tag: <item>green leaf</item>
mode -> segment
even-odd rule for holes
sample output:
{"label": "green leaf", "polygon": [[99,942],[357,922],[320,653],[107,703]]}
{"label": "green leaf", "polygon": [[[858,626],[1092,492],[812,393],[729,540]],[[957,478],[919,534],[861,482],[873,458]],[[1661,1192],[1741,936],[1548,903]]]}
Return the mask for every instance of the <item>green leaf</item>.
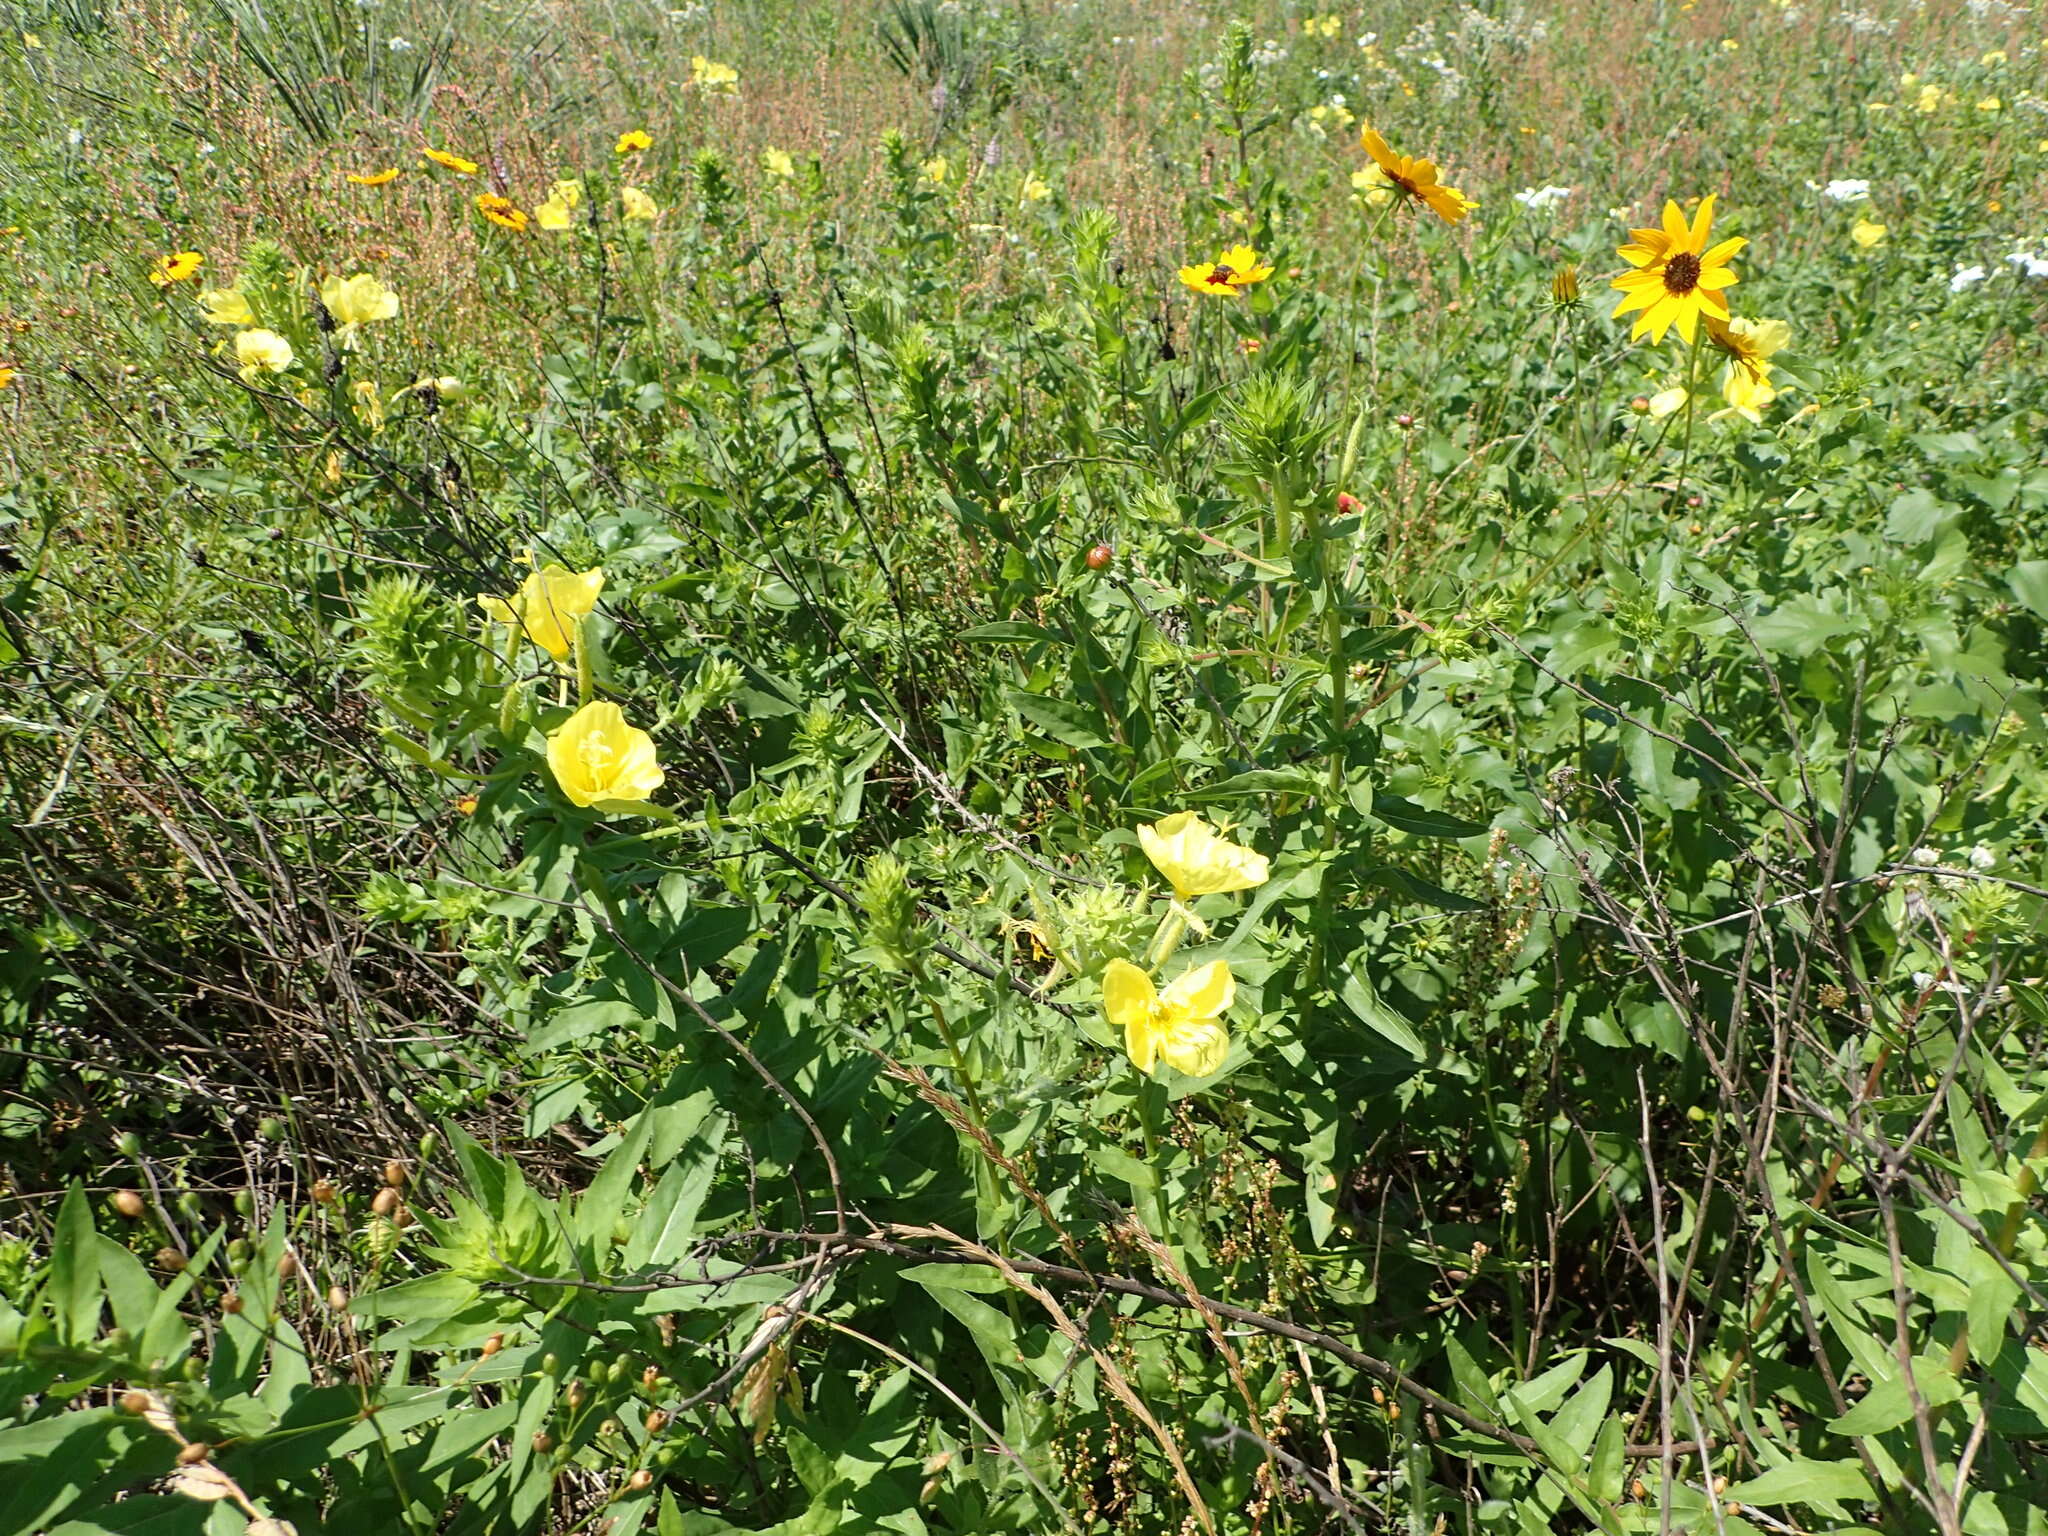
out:
{"label": "green leaf", "polygon": [[1109,744],[1097,716],[1073,701],[1012,689],[1007,695],[1009,703],[1029,725],[1062,744],[1082,750],[1104,747]]}
{"label": "green leaf", "polygon": [[1792,1503],[1830,1504],[1847,1501],[1870,1501],[1874,1496],[1860,1461],[1819,1461],[1799,1459],[1776,1466],[1757,1477],[1727,1488],[1727,1498],[1748,1504],[1773,1505]]}
{"label": "green leaf", "polygon": [[1324,786],[1324,779],[1304,769],[1255,769],[1186,793],[1184,799],[1193,802],[1246,798],[1263,794],[1315,795]]}
{"label": "green leaf", "polygon": [[1021,621],[997,621],[968,629],[955,636],[961,642],[994,644],[1047,642],[1064,643],[1054,632],[1040,625]]}
{"label": "green leaf", "polygon": [[1340,997],[1359,1022],[1418,1062],[1428,1060],[1429,1050],[1405,1021],[1376,994],[1351,965],[1341,967]]}
{"label": "green leaf", "polygon": [[648,1199],[624,1251],[625,1262],[632,1268],[647,1266],[667,1267],[685,1256],[694,1238],[699,1214],[716,1175],[725,1134],[724,1117],[716,1117],[702,1134],[693,1138],[664,1172],[653,1194]]}
{"label": "green leaf", "polygon": [[102,1293],[102,1283],[97,1234],[83,1185],[74,1179],[58,1213],[51,1254],[47,1295],[60,1340],[78,1347],[90,1343],[98,1333]]}
{"label": "green leaf", "polygon": [[638,1033],[645,1014],[635,1005],[623,999],[604,999],[575,1003],[556,1011],[528,1037],[526,1048],[531,1055],[559,1049],[597,1033],[610,1031]]}
{"label": "green leaf", "polygon": [[2006,575],[2007,585],[2017,599],[2038,618],[2048,619],[2048,559],[2017,562]]}
{"label": "green leaf", "polygon": [[[1827,1423],[1828,1430],[1839,1435],[1860,1437],[1878,1434],[1908,1422],[1914,1414],[1903,1372],[1892,1379],[1876,1382],[1858,1404]],[[1964,1393],[1961,1384],[1942,1361],[1924,1357],[1914,1360],[1914,1379],[1923,1400],[1929,1407],[1939,1407],[1959,1400]]]}
{"label": "green leaf", "polygon": [[1373,814],[1389,827],[1416,836],[1461,839],[1485,835],[1490,828],[1443,812],[1426,808],[1395,794],[1381,791],[1372,797]]}
{"label": "green leaf", "polygon": [[631,1123],[586,1190],[576,1200],[573,1233],[592,1263],[600,1265],[608,1251],[613,1227],[625,1205],[654,1126],[654,1115],[644,1109]]}

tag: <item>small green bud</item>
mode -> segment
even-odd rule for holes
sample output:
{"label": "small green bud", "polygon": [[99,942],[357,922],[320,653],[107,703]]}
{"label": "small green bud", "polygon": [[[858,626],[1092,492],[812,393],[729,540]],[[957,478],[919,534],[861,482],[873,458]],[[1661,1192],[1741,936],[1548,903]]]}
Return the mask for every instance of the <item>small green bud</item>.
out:
{"label": "small green bud", "polygon": [[282,1120],[274,1116],[266,1116],[260,1121],[257,1129],[260,1137],[270,1141],[279,1141],[285,1136],[285,1127]]}
{"label": "small green bud", "polygon": [[116,1148],[125,1157],[134,1158],[140,1155],[141,1145],[138,1135],[132,1131],[124,1131],[116,1139]]}
{"label": "small green bud", "polygon": [[439,1146],[439,1138],[437,1132],[429,1131],[421,1136],[417,1144],[418,1154],[422,1161],[429,1160],[435,1155]]}
{"label": "small green bud", "polygon": [[874,954],[893,969],[903,971],[913,970],[930,939],[919,921],[916,902],[904,864],[892,854],[885,853],[869,857],[863,870],[857,898],[866,917],[866,939]]}
{"label": "small green bud", "polygon": [[543,1375],[552,1378],[558,1376],[562,1367],[559,1357],[555,1353],[549,1352],[542,1357],[539,1368]]}

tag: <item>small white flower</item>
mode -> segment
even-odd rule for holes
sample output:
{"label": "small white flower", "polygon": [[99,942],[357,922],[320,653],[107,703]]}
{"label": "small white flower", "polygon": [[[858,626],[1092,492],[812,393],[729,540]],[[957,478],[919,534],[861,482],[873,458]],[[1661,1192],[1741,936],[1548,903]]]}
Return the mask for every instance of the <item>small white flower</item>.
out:
{"label": "small white flower", "polygon": [[1936,979],[1932,973],[1921,971],[1913,973],[1911,980],[1915,988],[1924,992],[1933,989]]}
{"label": "small white flower", "polygon": [[73,128],[67,132],[67,143],[74,147],[83,143],[85,135],[81,129]]}
{"label": "small white flower", "polygon": [[2030,278],[2048,278],[2048,257],[2032,251],[2016,251],[2006,258],[2007,262],[2013,266],[2023,275]]}
{"label": "small white flower", "polygon": [[1573,188],[1554,185],[1547,185],[1540,188],[1528,188],[1513,194],[1513,200],[1534,212],[1548,211],[1572,194]]}
{"label": "small white flower", "polygon": [[1913,849],[1911,856],[1912,863],[1923,865],[1939,865],[1942,861],[1943,855],[1939,849],[1924,845]]}
{"label": "small white flower", "polygon": [[1988,274],[1981,265],[1972,265],[1960,269],[1952,275],[1949,281],[1950,292],[1960,292],[1985,280]]}
{"label": "small white flower", "polygon": [[1981,843],[1972,847],[1968,852],[1968,860],[1972,868],[1981,871],[1988,870],[1996,864],[1998,857],[1995,851]]}
{"label": "small white flower", "polygon": [[1867,200],[1869,196],[1870,182],[1862,179],[1836,179],[1830,181],[1821,189],[1824,196],[1838,202],[1849,202]]}
{"label": "small white flower", "polygon": [[393,53],[411,51],[414,45],[408,40],[401,36],[393,36],[387,40],[387,48]]}

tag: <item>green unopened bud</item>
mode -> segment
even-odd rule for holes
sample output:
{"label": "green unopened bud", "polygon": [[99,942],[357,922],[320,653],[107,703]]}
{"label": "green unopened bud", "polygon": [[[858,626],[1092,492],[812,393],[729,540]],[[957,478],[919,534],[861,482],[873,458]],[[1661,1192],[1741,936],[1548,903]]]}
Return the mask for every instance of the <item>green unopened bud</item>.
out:
{"label": "green unopened bud", "polygon": [[866,940],[873,953],[892,968],[904,972],[915,968],[930,938],[919,922],[916,899],[910,887],[906,867],[894,855],[884,853],[869,858],[864,867],[858,894],[866,919]]}
{"label": "green unopened bud", "polygon": [[438,1149],[439,1139],[437,1133],[430,1131],[425,1133],[420,1137],[417,1145],[419,1157],[423,1161],[431,1159]]}

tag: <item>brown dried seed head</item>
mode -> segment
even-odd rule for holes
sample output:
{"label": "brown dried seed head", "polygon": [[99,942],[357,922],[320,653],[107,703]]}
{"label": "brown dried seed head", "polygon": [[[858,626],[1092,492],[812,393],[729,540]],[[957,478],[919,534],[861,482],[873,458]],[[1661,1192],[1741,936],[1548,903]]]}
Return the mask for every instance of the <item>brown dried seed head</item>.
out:
{"label": "brown dried seed head", "polygon": [[340,1312],[346,1310],[350,1299],[347,1291],[342,1287],[337,1285],[329,1288],[326,1298],[327,1304],[331,1311]]}
{"label": "brown dried seed head", "polygon": [[338,1191],[331,1181],[321,1178],[314,1183],[311,1189],[312,1198],[319,1204],[333,1204],[338,1197]]}
{"label": "brown dried seed head", "polygon": [[185,1256],[173,1248],[166,1246],[155,1251],[154,1259],[159,1268],[173,1274],[180,1273],[186,1268],[187,1260]]}
{"label": "brown dried seed head", "polygon": [[645,1368],[641,1375],[641,1383],[644,1389],[652,1389],[658,1384],[661,1374],[658,1367],[650,1365]]}
{"label": "brown dried seed head", "polygon": [[407,1174],[404,1164],[395,1158],[386,1162],[383,1172],[383,1178],[386,1185],[395,1188],[402,1187],[407,1181]]}
{"label": "brown dried seed head", "polygon": [[123,1412],[140,1416],[151,1406],[151,1398],[148,1394],[139,1390],[131,1390],[124,1393],[119,1400],[119,1406]]}
{"label": "brown dried seed head", "polygon": [[415,1218],[409,1209],[401,1205],[391,1218],[393,1225],[400,1230],[410,1227],[414,1222]]}
{"label": "brown dried seed head", "polygon": [[188,1442],[181,1449],[176,1458],[178,1465],[187,1466],[206,1460],[210,1454],[210,1448],[205,1442]]}
{"label": "brown dried seed head", "polygon": [[553,1447],[554,1442],[551,1435],[544,1431],[536,1431],[532,1438],[532,1448],[536,1454],[547,1454]]}
{"label": "brown dried seed head", "polygon": [[643,1491],[652,1486],[654,1479],[654,1475],[650,1470],[643,1468],[633,1472],[628,1481],[628,1488],[634,1492]]}
{"label": "brown dried seed head", "polygon": [[299,1273],[299,1263],[294,1254],[287,1252],[280,1257],[276,1267],[279,1278],[288,1279]]}
{"label": "brown dried seed head", "polygon": [[242,1299],[237,1292],[230,1291],[223,1295],[220,1304],[223,1314],[233,1315],[240,1314],[244,1306]]}
{"label": "brown dried seed head", "polygon": [[376,1214],[388,1216],[395,1212],[401,1202],[401,1198],[396,1188],[386,1187],[378,1190],[372,1201],[372,1209]]}
{"label": "brown dried seed head", "polygon": [[649,1412],[645,1418],[645,1427],[648,1434],[653,1435],[660,1435],[669,1423],[669,1417],[667,1413],[658,1409]]}
{"label": "brown dried seed head", "polygon": [[494,1355],[503,1347],[504,1337],[503,1332],[495,1332],[485,1340],[481,1350],[482,1355],[487,1358]]}
{"label": "brown dried seed head", "polygon": [[140,1218],[145,1212],[145,1202],[136,1191],[123,1189],[116,1192],[112,1198],[113,1207],[123,1217],[130,1220]]}

